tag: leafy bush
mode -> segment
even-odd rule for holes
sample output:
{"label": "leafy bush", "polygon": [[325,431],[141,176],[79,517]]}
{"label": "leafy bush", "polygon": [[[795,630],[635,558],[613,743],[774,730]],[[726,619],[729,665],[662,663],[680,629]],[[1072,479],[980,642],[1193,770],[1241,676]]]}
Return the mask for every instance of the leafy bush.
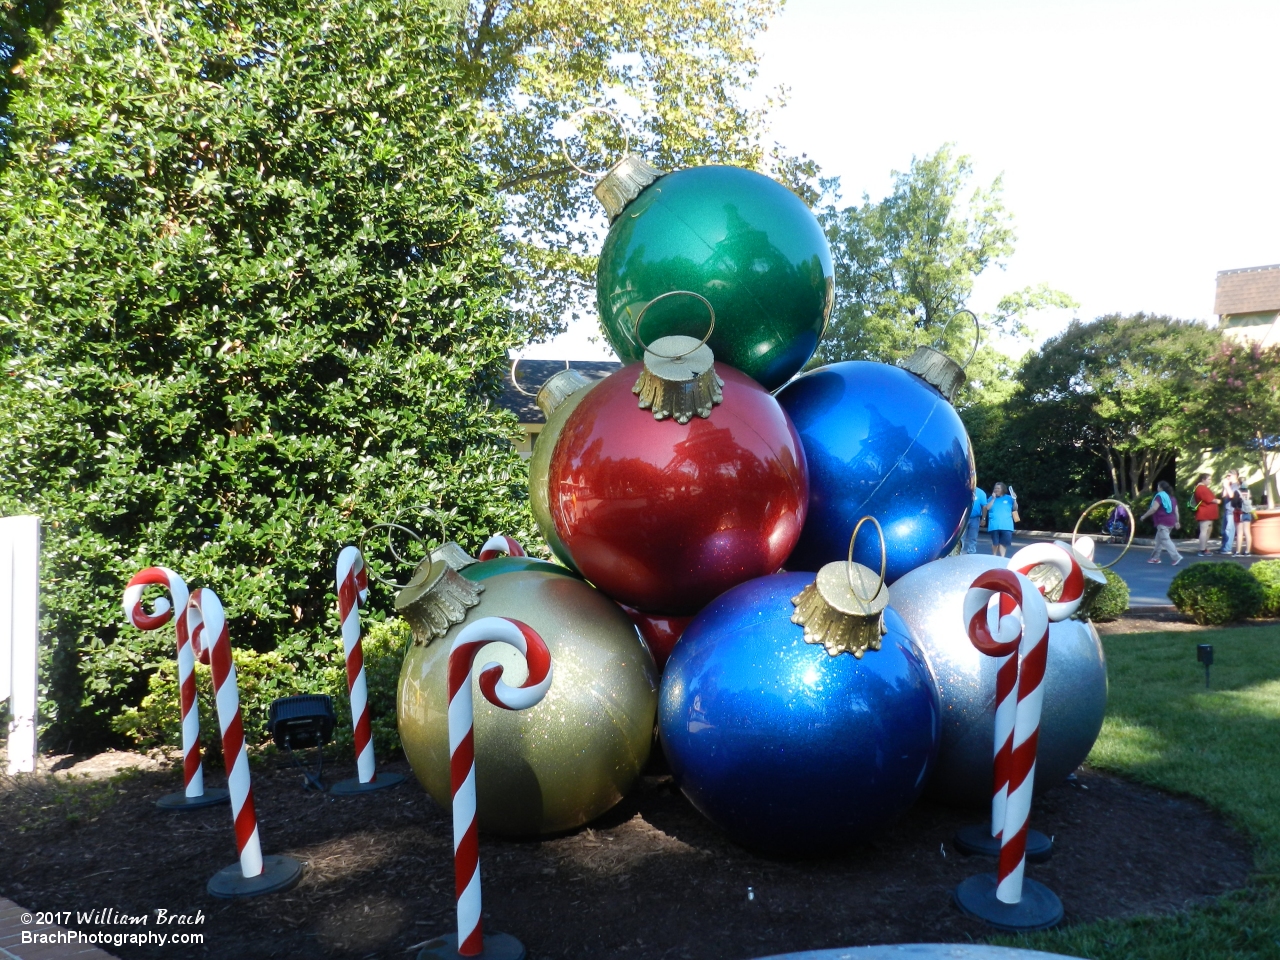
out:
{"label": "leafy bush", "polygon": [[[266,741],[266,722],[271,701],[280,697],[310,693],[331,695],[337,720],[333,740],[340,754],[352,755],[353,735],[342,645],[340,638],[326,651],[317,651],[299,670],[274,651],[261,653],[241,648],[233,649],[245,736],[250,745]],[[370,624],[362,641],[370,714],[376,755],[385,758],[399,752],[396,697],[399,673],[411,636],[407,623],[399,618]],[[180,704],[175,662],[171,659],[157,668],[149,677],[148,691],[138,706],[125,709],[112,722],[113,729],[145,747],[180,744]],[[202,748],[212,761],[221,756],[216,709],[208,668],[196,665],[197,704],[202,728]]]}
{"label": "leafy bush", "polygon": [[1258,615],[1266,617],[1280,617],[1280,560],[1266,560],[1255,562],[1250,569],[1251,573],[1261,586],[1264,593],[1263,603]]}
{"label": "leafy bush", "polygon": [[[222,597],[247,684],[261,683],[261,698],[311,682],[338,634],[332,566],[339,547],[408,504],[429,504],[444,512],[451,537],[473,550],[494,530],[527,537],[526,467],[510,444],[516,421],[494,407],[509,350],[525,338],[504,302],[508,274],[495,233],[501,212],[493,185],[474,160],[475,113],[456,92],[455,21],[436,0],[324,0],[303,4],[184,0],[148,7],[133,0],[75,0],[42,50],[24,64],[25,89],[13,99],[12,161],[0,169],[0,510],[44,517],[42,715],[48,742],[87,750],[111,736],[111,720],[175,740],[175,730],[147,719],[150,677],[163,686],[172,667],[172,632],[142,633],[119,624],[122,585],[140,567],[161,563]],[[389,595],[375,591],[373,602],[389,613]]]}
{"label": "leafy bush", "polygon": [[1202,625],[1226,623],[1257,616],[1264,602],[1264,591],[1262,586],[1246,568],[1234,562],[1209,561],[1192,564],[1175,576],[1167,593],[1179,611],[1192,617],[1195,622]]}
{"label": "leafy bush", "polygon": [[1106,578],[1107,583],[1089,609],[1089,619],[1098,622],[1106,622],[1115,620],[1124,614],[1129,608],[1130,590],[1125,580],[1108,567],[1102,571]]}

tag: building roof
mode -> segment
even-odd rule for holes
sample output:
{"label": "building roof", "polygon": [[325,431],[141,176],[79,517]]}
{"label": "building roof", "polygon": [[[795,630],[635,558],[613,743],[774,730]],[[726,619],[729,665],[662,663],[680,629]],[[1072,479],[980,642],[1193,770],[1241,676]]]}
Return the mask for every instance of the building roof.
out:
{"label": "building roof", "polygon": [[[562,360],[521,360],[514,371],[520,386],[529,396],[517,390],[509,375],[499,402],[503,407],[515,413],[522,424],[545,424],[545,417],[535,401],[535,395],[542,385],[553,375],[565,369],[566,362]],[[621,367],[622,363],[615,361],[571,361],[569,367],[589,378],[602,379]]]}
{"label": "building roof", "polygon": [[1280,311],[1280,264],[1228,270],[1218,272],[1214,313],[1220,316],[1269,311]]}

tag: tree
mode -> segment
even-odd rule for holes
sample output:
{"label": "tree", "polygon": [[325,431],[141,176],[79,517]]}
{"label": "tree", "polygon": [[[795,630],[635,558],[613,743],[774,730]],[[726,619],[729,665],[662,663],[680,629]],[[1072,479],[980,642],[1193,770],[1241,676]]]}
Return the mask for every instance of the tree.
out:
{"label": "tree", "polygon": [[[761,143],[766,112],[781,101],[780,93],[753,107],[743,103],[759,62],[754,40],[782,6],[782,0],[467,0],[457,50],[467,91],[484,106],[482,149],[485,163],[511,198],[504,236],[517,283],[513,300],[539,337],[562,330],[568,318],[594,313],[594,271],[603,217],[590,193],[595,182],[583,177],[566,161],[561,142],[566,118],[584,107],[612,107],[629,120],[632,150],[667,170],[710,163],[765,167],[801,192],[817,170],[806,160],[789,157],[777,148],[767,157]],[[591,113],[580,120],[580,134],[568,138],[576,162],[591,168],[620,157],[623,139],[614,121]]]}
{"label": "tree", "polygon": [[23,75],[22,61],[32,52],[34,39],[42,33],[50,34],[59,21],[61,0],[0,0],[0,158],[10,137],[10,102],[16,89],[20,88]]}
{"label": "tree", "polygon": [[[833,201],[819,213],[832,247],[836,276],[836,306],[814,363],[851,359],[873,359],[891,363],[910,354],[917,346],[943,338],[942,347],[962,359],[969,354],[975,331],[966,321],[945,325],[968,301],[976,278],[993,265],[1001,267],[1014,250],[1015,237],[1011,218],[1001,200],[1002,184],[998,176],[988,188],[974,188],[966,203],[962,198],[973,172],[969,156],[956,156],[947,144],[931,155],[913,159],[907,172],[894,172],[892,194],[877,203],[864,194],[862,205],[839,209]],[[1016,334],[1026,332],[1021,320],[1034,309],[1075,306],[1069,296],[1042,285],[1007,294],[984,323],[989,330]],[[1001,362],[989,351],[983,363],[994,372]],[[829,192],[839,193],[837,181],[822,181]]]}
{"label": "tree", "polygon": [[1208,359],[1219,343],[1219,332],[1196,323],[1140,313],[1130,316],[1108,315],[1090,323],[1072,322],[1066,331],[1047,341],[1038,353],[1028,358],[1019,378],[1025,402],[1051,411],[1044,423],[1059,444],[1071,443],[1095,449],[1105,460],[1115,496],[1139,497],[1151,492],[1160,475],[1180,451],[1196,444],[1200,422],[1193,409],[1206,381]]}
{"label": "tree", "polygon": [[[490,531],[528,534],[524,466],[513,449],[514,420],[494,408],[508,350],[527,334],[503,304],[507,286],[493,183],[474,158],[475,110],[461,95],[452,46],[457,24],[431,0],[312,1],[78,0],[40,52],[25,62],[26,88],[14,98],[13,161],[0,172],[0,512],[34,512],[45,518],[44,631],[53,646],[43,715],[58,743],[101,741],[109,717],[144,694],[149,670],[172,657],[167,630],[145,635],[119,628],[122,585],[137,568],[159,562],[221,595],[236,647],[272,656],[303,678],[335,650],[333,562],[339,547],[407,505],[427,503],[444,512],[451,536],[474,549]],[[389,593],[374,589],[374,607],[389,608]]]}
{"label": "tree", "polygon": [[1207,385],[1196,407],[1201,425],[1197,434],[1204,440],[1240,449],[1262,468],[1264,494],[1268,508],[1276,504],[1275,478],[1280,469],[1280,346],[1264,348],[1259,345],[1224,337],[1209,362]]}

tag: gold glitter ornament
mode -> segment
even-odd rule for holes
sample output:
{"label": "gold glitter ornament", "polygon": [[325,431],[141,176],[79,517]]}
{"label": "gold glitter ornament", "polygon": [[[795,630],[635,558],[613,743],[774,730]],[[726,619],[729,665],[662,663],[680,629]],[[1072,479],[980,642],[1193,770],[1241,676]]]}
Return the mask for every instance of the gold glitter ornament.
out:
{"label": "gold glitter ornament", "polygon": [[[466,611],[463,620],[426,645],[411,646],[403,665],[398,690],[399,730],[405,753],[420,782],[443,808],[451,810],[447,718],[447,661],[453,639],[465,624],[486,616],[514,617],[527,623],[546,641],[554,663],[554,679],[545,700],[529,710],[514,712],[495,708],[476,691],[474,725],[479,829],[511,837],[533,837],[575,828],[612,808],[633,785],[650,754],[657,701],[657,669],[630,619],[602,593],[571,575],[523,569],[486,577],[486,562],[462,570],[462,577],[484,581],[478,603]],[[496,643],[481,652],[476,664],[494,661],[504,665],[506,682],[518,685],[526,674],[518,653]],[[413,604],[404,613],[412,624]]]}

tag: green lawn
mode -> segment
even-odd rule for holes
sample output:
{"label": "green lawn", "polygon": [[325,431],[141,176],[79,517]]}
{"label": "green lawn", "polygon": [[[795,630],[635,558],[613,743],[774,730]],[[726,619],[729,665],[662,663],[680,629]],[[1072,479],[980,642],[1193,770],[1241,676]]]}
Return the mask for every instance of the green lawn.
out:
{"label": "green lawn", "polygon": [[[1168,790],[1198,796],[1225,814],[1257,840],[1257,874],[1248,889],[1181,916],[1103,922],[1000,941],[1009,944],[1084,957],[1133,960],[1186,960],[1267,957],[1280,958],[1280,626],[1264,626],[1193,632],[1116,635],[1104,639],[1111,683],[1108,716],[1089,763]],[[1216,647],[1211,691],[1204,688],[1203,669],[1195,661],[1195,646],[1204,641]]]}

